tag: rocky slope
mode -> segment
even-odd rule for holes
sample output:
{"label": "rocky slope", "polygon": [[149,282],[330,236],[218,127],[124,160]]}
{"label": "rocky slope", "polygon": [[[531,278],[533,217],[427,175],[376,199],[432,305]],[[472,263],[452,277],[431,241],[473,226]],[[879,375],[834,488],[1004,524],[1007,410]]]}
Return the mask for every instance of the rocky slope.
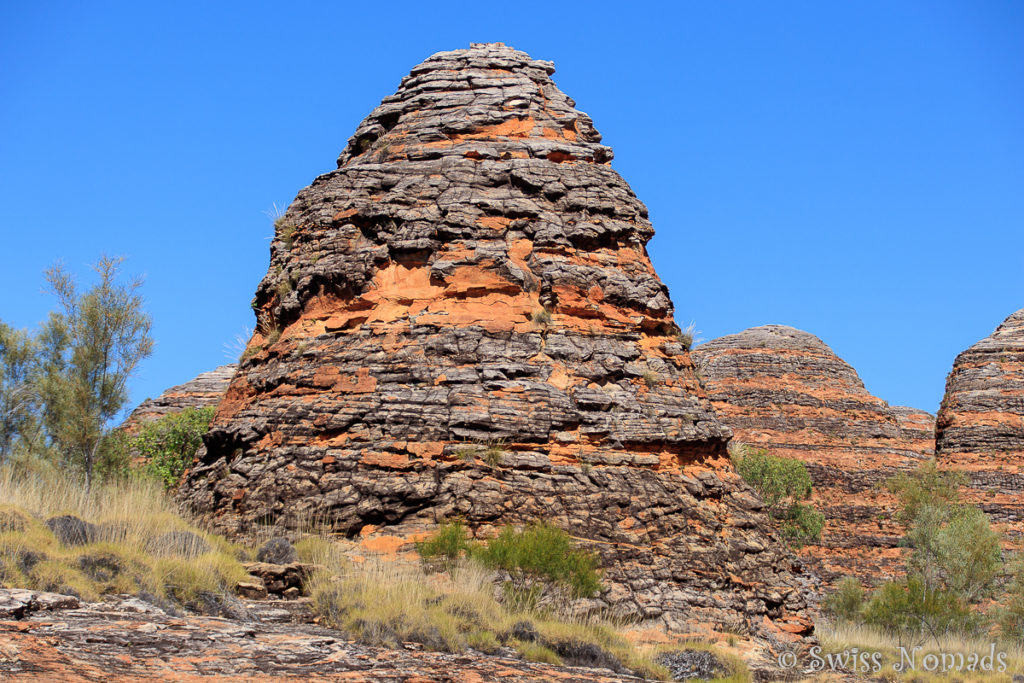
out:
{"label": "rocky slope", "polygon": [[342,681],[412,683],[502,680],[510,682],[555,681],[579,683],[641,680],[609,670],[540,664],[514,658],[507,653],[487,657],[481,653],[450,654],[420,651],[413,643],[398,651],[364,646],[348,641],[344,634],[309,623],[290,623],[290,612],[271,603],[248,603],[262,618],[245,622],[210,617],[170,615],[143,600],[111,595],[106,602],[80,604],[74,597],[28,591],[0,589],[0,677],[4,680],[77,683],[99,681],[122,682],[152,680],[184,682],[205,680],[257,682],[299,677],[307,681]]}
{"label": "rocky slope", "polygon": [[892,406],[867,392],[856,371],[814,335],[786,326],[766,325],[716,339],[698,347],[692,354],[703,374],[710,397],[720,418],[733,429],[737,441],[768,449],[773,455],[798,459],[806,463],[815,485],[813,504],[826,515],[826,527],[820,543],[805,546],[801,554],[829,584],[849,573],[874,583],[900,570],[900,551],[897,545],[903,531],[891,518],[895,498],[876,486],[901,469],[912,469],[933,452],[933,417],[923,411]]}
{"label": "rocky slope", "polygon": [[960,469],[967,474],[969,483],[968,498],[983,508],[994,521],[1004,525],[1012,543],[1019,547],[1024,541],[1024,308],[1011,315],[989,336],[959,354],[947,379],[945,395],[938,416],[936,434],[936,453],[940,467]]}
{"label": "rocky slope", "polygon": [[609,164],[612,155],[591,122],[552,82],[553,65],[497,43],[436,54],[414,69],[359,127],[332,170],[301,192],[277,224],[269,271],[255,294],[258,329],[179,495],[220,530],[250,535],[267,526],[294,526],[325,518],[334,529],[380,548],[398,549],[445,519],[459,517],[483,537],[501,525],[544,519],[560,526],[601,555],[608,590],[600,599],[623,614],[678,632],[711,625],[749,630],[767,642],[801,637],[810,631],[801,571],[771,534],[759,501],[733,472],[725,450],[731,432],[715,418],[677,333],[667,289],[656,276],[644,246],[654,233],[644,206]]}
{"label": "rocky slope", "polygon": [[186,383],[169,388],[155,399],[146,399],[131,413],[122,426],[130,428],[144,420],[153,420],[190,408],[199,408],[217,405],[223,397],[237,369],[237,364],[228,364],[203,373]]}

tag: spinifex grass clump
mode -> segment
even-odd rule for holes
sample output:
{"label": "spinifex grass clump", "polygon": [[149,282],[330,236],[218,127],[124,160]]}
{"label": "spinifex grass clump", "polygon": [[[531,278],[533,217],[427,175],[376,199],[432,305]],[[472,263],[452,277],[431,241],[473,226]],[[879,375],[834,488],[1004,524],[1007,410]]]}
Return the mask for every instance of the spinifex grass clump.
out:
{"label": "spinifex grass clump", "polygon": [[[650,679],[669,680],[668,671],[622,636],[616,624],[595,618],[583,620],[550,610],[541,611],[520,609],[497,599],[495,589],[497,574],[479,562],[464,558],[452,561],[445,572],[431,573],[417,563],[372,560],[334,565],[316,574],[309,583],[314,608],[325,624],[344,631],[363,643],[394,648],[405,642],[417,642],[432,650],[458,652],[472,649],[489,654],[504,646],[515,649],[525,659],[553,664],[610,667],[623,672],[632,671]],[[458,539],[465,540],[454,525],[447,525],[448,551],[459,545]]]}
{"label": "spinifex grass clump", "polygon": [[[78,484],[67,480],[18,477],[4,469],[0,473],[0,500],[6,501],[0,512],[0,585],[73,594],[85,600],[96,600],[108,593],[147,593],[186,607],[203,596],[216,599],[231,594],[236,584],[248,576],[238,559],[242,549],[215,535],[204,533],[179,514],[156,480],[133,480],[114,485],[93,486],[91,493]],[[66,514],[85,532],[72,543],[62,542],[45,521]]]}

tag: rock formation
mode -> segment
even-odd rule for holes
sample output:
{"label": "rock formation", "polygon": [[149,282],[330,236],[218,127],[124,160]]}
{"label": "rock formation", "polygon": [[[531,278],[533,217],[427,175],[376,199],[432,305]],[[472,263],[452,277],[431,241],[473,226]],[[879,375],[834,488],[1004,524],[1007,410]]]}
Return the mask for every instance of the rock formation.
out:
{"label": "rock formation", "polygon": [[424,652],[407,643],[403,649],[386,649],[356,644],[341,633],[308,623],[293,623],[294,617],[287,609],[269,607],[275,602],[246,603],[260,621],[248,622],[191,615],[172,615],[140,599],[109,595],[106,602],[80,604],[75,597],[46,593],[0,589],[0,678],[6,681],[81,683],[104,682],[174,681],[182,683],[211,680],[275,683],[283,679],[359,683],[472,682],[500,680],[509,683],[556,681],[564,683],[606,683],[642,680],[605,669],[553,665],[522,661],[506,651],[488,657],[480,654]]}
{"label": "rock formation", "polygon": [[228,364],[203,373],[186,383],[169,388],[155,399],[147,399],[134,409],[122,426],[130,428],[144,420],[154,420],[190,408],[216,406],[223,397],[237,369],[237,364]]}
{"label": "rock formation", "polygon": [[653,232],[646,209],[609,163],[613,155],[590,121],[550,80],[554,67],[498,43],[436,54],[415,68],[357,129],[333,171],[314,179],[277,222],[270,267],[253,300],[259,327],[180,493],[183,500],[222,531],[244,534],[326,518],[336,530],[392,549],[456,516],[484,537],[505,524],[548,519],[600,554],[608,590],[601,598],[620,612],[678,632],[708,624],[746,629],[765,641],[810,633],[800,568],[771,534],[760,502],[733,472],[725,449],[731,433],[714,416],[672,319],[672,304],[645,251]]}
{"label": "rock formation", "polygon": [[1005,525],[1010,542],[1019,548],[1024,540],[1024,308],[1011,315],[989,336],[959,354],[947,379],[945,394],[938,416],[936,431],[936,455],[940,467],[965,471],[969,482],[967,498],[978,504],[996,523]]}
{"label": "rock formation", "polygon": [[800,553],[829,584],[849,573],[872,583],[901,570],[901,552],[897,545],[904,531],[892,518],[895,497],[876,486],[901,469],[912,469],[933,452],[933,416],[913,408],[893,407],[867,392],[856,371],[814,335],[786,326],[766,325],[712,340],[693,351],[718,416],[733,429],[737,441],[767,449],[773,455],[798,459],[806,463],[815,485],[812,503],[826,516],[826,527],[820,543],[806,546]]}

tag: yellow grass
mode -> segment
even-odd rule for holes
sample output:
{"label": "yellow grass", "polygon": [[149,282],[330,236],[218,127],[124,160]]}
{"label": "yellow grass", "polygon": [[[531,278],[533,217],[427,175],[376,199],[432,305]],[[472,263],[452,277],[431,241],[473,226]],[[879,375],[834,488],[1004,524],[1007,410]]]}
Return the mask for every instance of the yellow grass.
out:
{"label": "yellow grass", "polygon": [[[1014,675],[1024,672],[1024,644],[1000,642],[994,637],[945,635],[935,639],[901,643],[907,654],[903,657],[899,649],[901,644],[886,634],[868,626],[849,624],[819,624],[817,630],[823,654],[848,652],[855,648],[861,651],[881,652],[881,671],[871,674],[872,680],[895,681],[913,681],[923,683],[946,681],[973,681],[989,683],[1011,683]],[[981,658],[990,655],[994,643],[996,653],[1003,652],[1006,656],[1006,672],[984,672],[977,667],[974,671],[966,670],[970,655],[974,654]],[[935,655],[937,664],[931,672],[925,669],[924,660],[929,655]],[[913,671],[907,666],[903,671],[895,671],[895,665],[908,662],[912,655],[915,667]],[[962,653],[964,659],[962,672],[953,670],[960,662],[959,657]],[[941,672],[943,653],[947,658],[947,672]],[[829,680],[824,676],[807,680]],[[913,647],[921,647],[915,653]],[[996,668],[1000,662],[994,661]]]}
{"label": "yellow grass", "polygon": [[[87,600],[98,600],[103,594],[147,592],[185,604],[203,592],[229,594],[237,582],[246,580],[247,574],[237,558],[247,552],[217,535],[205,533],[180,514],[158,483],[140,480],[94,487],[89,494],[77,483],[50,476],[17,476],[9,469],[0,469],[0,585],[70,593]],[[62,546],[44,523],[48,518],[69,514],[95,525],[95,537],[87,544],[70,547]],[[210,549],[193,558],[167,532],[189,532],[201,537]]]}

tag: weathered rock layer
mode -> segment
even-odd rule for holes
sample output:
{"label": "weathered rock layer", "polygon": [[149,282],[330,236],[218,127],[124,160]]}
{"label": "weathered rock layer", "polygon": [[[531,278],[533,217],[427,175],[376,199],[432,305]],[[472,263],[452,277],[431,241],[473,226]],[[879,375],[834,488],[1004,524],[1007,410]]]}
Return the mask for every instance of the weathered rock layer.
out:
{"label": "weathered rock layer", "polygon": [[895,499],[878,485],[901,469],[912,469],[933,452],[933,418],[925,411],[893,406],[867,392],[856,371],[814,335],[785,326],[766,325],[716,339],[696,348],[693,355],[703,374],[710,397],[720,418],[732,428],[738,441],[767,449],[773,455],[798,459],[806,463],[815,485],[812,502],[827,518],[821,542],[806,546],[800,553],[828,583],[850,573],[872,583],[900,571],[901,553],[897,545],[904,530],[892,519]]}
{"label": "weathered rock layer", "polygon": [[237,364],[228,364],[203,373],[186,383],[169,388],[155,399],[147,399],[134,409],[122,426],[129,428],[146,420],[153,420],[191,408],[215,407],[223,397],[237,369]]}
{"label": "weathered rock layer", "polygon": [[1024,308],[1008,317],[992,334],[959,354],[947,379],[945,395],[938,416],[936,434],[936,454],[940,467],[962,470],[968,477],[968,498],[979,505],[996,523],[1004,524],[1011,542],[1018,547],[1024,540]]}
{"label": "weathered rock layer", "polygon": [[460,517],[481,535],[502,524],[548,519],[602,555],[608,591],[602,598],[624,613],[682,631],[702,622],[744,628],[762,636],[800,635],[810,631],[798,569],[769,531],[760,503],[731,470],[725,447],[731,433],[714,417],[685,348],[678,341],[667,289],[656,276],[644,247],[654,233],[644,206],[609,164],[612,155],[589,120],[552,82],[553,66],[499,44],[436,54],[415,68],[359,127],[333,170],[302,190],[277,225],[269,270],[253,300],[260,325],[181,492],[183,499],[223,530],[249,534],[261,525],[294,525],[322,518],[350,536],[373,536],[392,549],[446,518]]}

